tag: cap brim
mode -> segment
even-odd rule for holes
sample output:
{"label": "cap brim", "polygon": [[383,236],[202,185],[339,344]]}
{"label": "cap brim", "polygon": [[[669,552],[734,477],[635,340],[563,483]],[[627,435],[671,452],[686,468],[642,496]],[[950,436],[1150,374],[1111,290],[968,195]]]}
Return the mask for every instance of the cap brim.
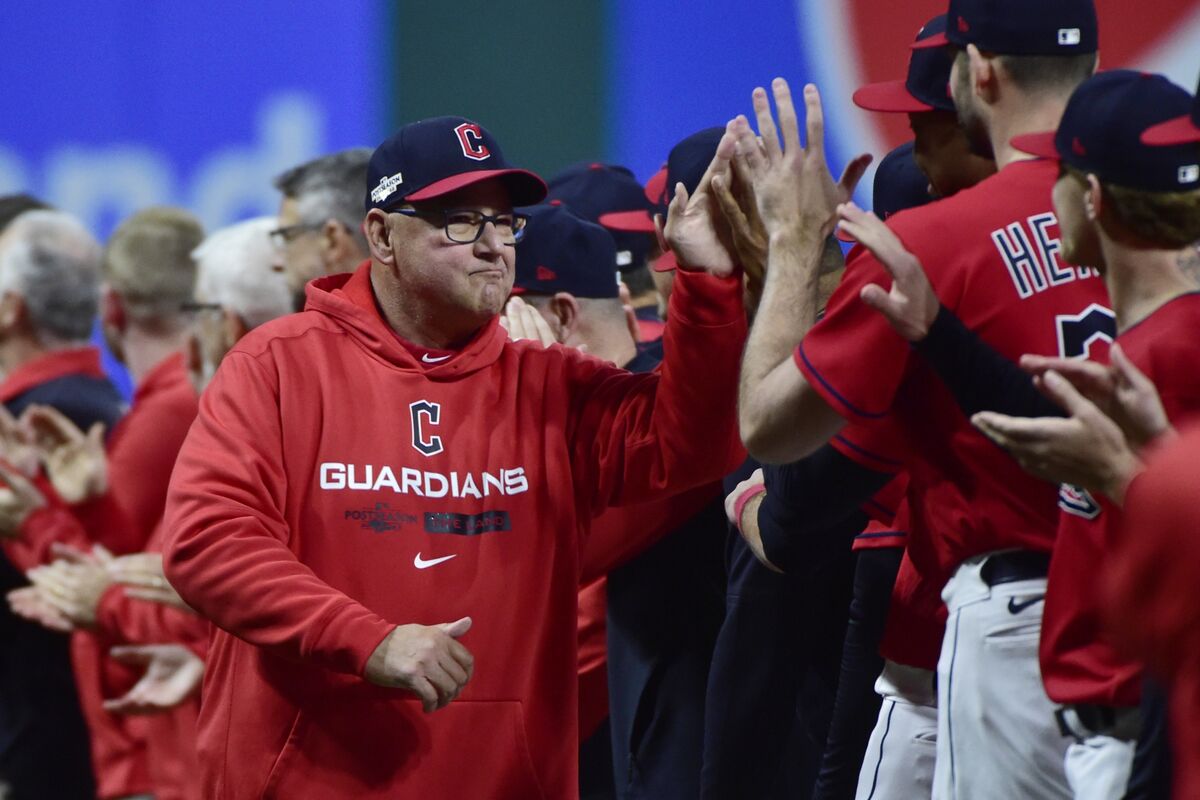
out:
{"label": "cap brim", "polygon": [[1182,116],[1147,128],[1140,136],[1141,143],[1152,146],[1169,146],[1200,142],[1200,128],[1190,116]]}
{"label": "cap brim", "polygon": [[643,210],[633,210],[629,211],[610,212],[599,216],[598,221],[600,225],[611,230],[641,233],[655,233],[655,227],[653,219],[649,211]]}
{"label": "cap brim", "polygon": [[919,40],[913,43],[910,48],[914,50],[925,49],[929,49],[948,46],[952,44],[945,33],[934,34],[934,35],[928,38]]}
{"label": "cap brim", "polygon": [[669,251],[662,254],[655,262],[653,267],[653,271],[658,272],[671,272],[676,270],[678,265],[674,253]]}
{"label": "cap brim", "polygon": [[842,242],[850,244],[857,244],[857,240],[847,232],[839,225],[836,227],[834,232],[835,238]]}
{"label": "cap brim", "polygon": [[1009,141],[1012,147],[1027,154],[1050,159],[1059,160],[1060,156],[1055,145],[1055,132],[1047,132],[1027,134],[1014,137]]}
{"label": "cap brim", "polygon": [[648,201],[653,204],[658,204],[664,196],[666,187],[667,177],[667,168],[664,164],[646,183],[644,189],[644,193]]}
{"label": "cap brim", "polygon": [[853,93],[852,100],[858,107],[871,111],[890,113],[914,113],[932,111],[934,107],[917,99],[907,89],[904,81],[890,81],[865,85]]}
{"label": "cap brim", "polygon": [[548,195],[548,188],[539,176],[526,170],[511,168],[494,170],[474,170],[453,175],[428,185],[404,197],[403,200],[416,202],[433,199],[488,180],[501,180],[507,188],[512,206],[525,206],[538,204]]}

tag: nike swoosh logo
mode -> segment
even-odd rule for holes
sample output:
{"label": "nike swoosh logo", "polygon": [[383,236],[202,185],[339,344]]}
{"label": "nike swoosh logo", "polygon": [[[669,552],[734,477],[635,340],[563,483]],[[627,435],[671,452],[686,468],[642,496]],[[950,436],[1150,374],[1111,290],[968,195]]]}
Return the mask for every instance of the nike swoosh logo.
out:
{"label": "nike swoosh logo", "polygon": [[446,360],[452,356],[448,355],[439,357],[430,357],[430,354],[426,353],[422,355],[422,361],[426,363],[439,363]]}
{"label": "nike swoosh logo", "polygon": [[1008,610],[1010,614],[1017,614],[1029,607],[1043,600],[1045,595],[1036,595],[1025,601],[1018,603],[1016,597],[1010,597],[1008,604]]}
{"label": "nike swoosh logo", "polygon": [[442,557],[426,560],[422,558],[420,553],[417,553],[412,564],[418,569],[426,569],[454,558],[458,555],[453,554]]}

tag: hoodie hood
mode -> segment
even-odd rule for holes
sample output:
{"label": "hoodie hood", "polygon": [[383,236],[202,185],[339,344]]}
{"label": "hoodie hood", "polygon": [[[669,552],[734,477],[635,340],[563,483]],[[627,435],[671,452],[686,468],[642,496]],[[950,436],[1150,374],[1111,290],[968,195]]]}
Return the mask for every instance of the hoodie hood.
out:
{"label": "hoodie hood", "polygon": [[499,358],[508,340],[497,315],[484,325],[465,346],[445,361],[435,364],[423,363],[405,347],[380,313],[370,279],[371,262],[367,260],[354,271],[317,279],[307,284],[305,313],[318,313],[345,332],[378,360],[397,369],[420,373],[434,381],[452,381],[489,366]]}

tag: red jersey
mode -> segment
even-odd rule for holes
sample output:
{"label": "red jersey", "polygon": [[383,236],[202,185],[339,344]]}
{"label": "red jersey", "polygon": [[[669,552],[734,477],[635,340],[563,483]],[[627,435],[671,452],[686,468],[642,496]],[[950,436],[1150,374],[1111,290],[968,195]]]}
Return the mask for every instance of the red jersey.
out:
{"label": "red jersey", "polygon": [[[223,359],[177,462],[167,507],[167,576],[187,601],[216,624],[201,698],[200,745],[205,798],[320,797],[327,798],[568,798],[577,795],[576,646],[581,543],[592,517],[606,506],[640,502],[717,479],[743,460],[733,408],[746,325],[738,279],[681,272],[676,278],[661,372],[634,375],[568,348],[510,341],[494,319],[456,356],[434,365],[423,364],[402,346],[379,314],[366,263],[355,272],[310,283],[308,309],[253,330]],[[457,700],[429,715],[409,692],[373,686],[361,678],[368,658],[397,623],[446,623],[467,615],[475,623],[462,642],[475,655],[475,675]]]}
{"label": "red jersey", "polygon": [[[1040,646],[1041,671],[1049,698],[1060,703],[1090,703],[1132,707],[1140,701],[1142,665],[1119,654],[1102,631],[1099,591],[1104,564],[1111,560],[1122,523],[1122,511],[1103,497],[1095,497],[1079,487],[1063,486],[1060,493],[1061,524],[1051,563]],[[1169,419],[1175,426],[1200,412],[1200,293],[1190,293],[1171,300],[1117,337],[1127,357],[1150,378],[1159,392]]]}
{"label": "red jersey", "polygon": [[[1200,798],[1200,607],[1196,602],[1196,584],[1200,569],[1200,508],[1196,487],[1196,466],[1200,461],[1200,426],[1195,423],[1147,459],[1147,469],[1131,483],[1126,497],[1125,514],[1117,548],[1107,561],[1106,616],[1119,640],[1166,678],[1169,694],[1171,748],[1174,758],[1174,798]],[[1175,338],[1190,338],[1175,331]]]}
{"label": "red jersey", "polygon": [[[886,623],[879,650],[882,657],[899,664],[935,671],[943,638],[947,612],[941,597],[941,584],[928,578],[917,570],[907,549],[903,556],[892,591]],[[902,501],[892,526],[902,531],[909,528],[909,501]]]}
{"label": "red jersey", "polygon": [[[972,427],[936,374],[889,325],[885,318],[860,300],[860,289],[870,282],[889,287],[891,279],[870,252],[860,246],[851,252],[844,277],[821,319],[796,350],[795,361],[811,386],[848,421],[872,421],[892,413],[907,438],[912,503],[909,551],[919,571],[942,584],[964,559],[982,553],[1014,547],[1049,553],[1057,525],[1056,489],[1031,476]],[[1051,210],[1051,189],[1057,177],[1057,164],[1045,161],[1018,161],[971,188],[934,203],[894,214],[886,223],[921,262],[941,302],[994,348],[1014,361],[1025,353],[1059,354],[1061,343],[1089,343],[1088,327],[1107,302],[1106,291],[1095,270],[1060,263],[1057,221]]]}

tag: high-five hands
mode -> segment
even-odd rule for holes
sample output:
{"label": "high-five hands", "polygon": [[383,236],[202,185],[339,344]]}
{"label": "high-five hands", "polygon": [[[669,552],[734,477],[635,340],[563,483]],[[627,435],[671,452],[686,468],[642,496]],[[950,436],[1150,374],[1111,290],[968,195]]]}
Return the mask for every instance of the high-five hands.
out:
{"label": "high-five hands", "polygon": [[397,626],[377,647],[368,661],[365,671],[365,679],[380,686],[408,689],[420,698],[425,712],[429,713],[444,707],[457,698],[473,674],[474,663],[473,656],[459,640],[471,629],[471,618],[465,617],[454,622],[429,626],[414,624]]}
{"label": "high-five hands", "polygon": [[728,182],[733,140],[726,134],[719,143],[716,153],[691,196],[682,183],[668,188],[671,198],[665,223],[656,215],[655,222],[660,248],[674,252],[678,265],[683,269],[706,270],[717,276],[729,276],[739,264],[729,229],[712,188],[713,177],[720,175]]}
{"label": "high-five hands", "polygon": [[859,293],[862,301],[882,314],[899,334],[908,341],[915,342],[924,339],[938,314],[940,303],[918,259],[906,249],[897,236],[874,213],[862,211],[852,201],[839,206],[837,210],[841,227],[871,252],[892,277],[892,285],[889,291],[876,284],[865,285]]}
{"label": "high-five hands", "polygon": [[739,116],[729,123],[726,134],[736,141],[734,157],[740,174],[749,177],[766,232],[770,235],[796,230],[823,240],[833,232],[836,207],[849,199],[871,160],[870,155],[862,155],[850,162],[839,181],[835,182],[827,166],[824,148],[824,118],[818,89],[810,83],[804,90],[807,147],[801,145],[799,125],[789,87],[785,79],[777,78],[771,84],[779,120],[778,130],[772,115],[766,91],[760,87],[755,89],[752,97],[759,133],[756,138],[745,116]]}

